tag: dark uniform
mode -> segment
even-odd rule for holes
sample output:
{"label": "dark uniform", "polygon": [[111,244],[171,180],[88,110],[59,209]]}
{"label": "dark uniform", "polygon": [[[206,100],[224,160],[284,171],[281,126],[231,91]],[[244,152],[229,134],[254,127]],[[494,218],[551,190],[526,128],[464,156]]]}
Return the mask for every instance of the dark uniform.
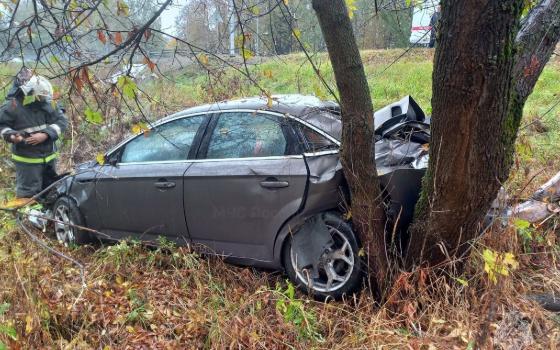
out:
{"label": "dark uniform", "polygon": [[10,96],[0,110],[0,136],[10,143],[10,136],[19,134],[25,138],[35,133],[42,132],[47,134],[48,138],[42,143],[35,145],[28,144],[24,141],[12,145],[12,159],[16,166],[16,196],[22,198],[29,198],[40,192],[49,185],[56,180],[57,175],[55,169],[57,154],[55,142],[67,128],[67,121],[61,109],[46,101],[36,101],[24,106],[22,93]]}

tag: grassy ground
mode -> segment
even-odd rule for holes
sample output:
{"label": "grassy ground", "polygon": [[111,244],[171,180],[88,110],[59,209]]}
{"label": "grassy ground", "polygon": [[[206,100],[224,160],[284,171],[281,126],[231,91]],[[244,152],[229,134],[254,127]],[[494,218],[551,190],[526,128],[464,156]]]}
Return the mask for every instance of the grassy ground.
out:
{"label": "grassy ground", "polygon": [[[85,266],[86,286],[82,286],[78,267],[50,254],[30,241],[7,213],[0,214],[0,343],[12,348],[109,349],[140,348],[288,348],[347,349],[352,348],[473,349],[476,336],[486,329],[490,343],[497,348],[555,348],[560,342],[560,317],[543,310],[525,297],[525,293],[560,292],[560,258],[556,224],[523,232],[511,227],[490,231],[482,241],[476,242],[463,274],[443,279],[432,272],[423,270],[413,275],[400,273],[387,304],[377,308],[367,292],[344,302],[319,303],[293,290],[283,274],[227,265],[217,259],[202,258],[183,248],[174,247],[164,242],[160,249],[150,249],[133,242],[98,247],[64,247],[36,231],[50,245],[81,262]],[[560,60],[548,65],[526,107],[524,125],[518,145],[517,161],[508,187],[513,194],[524,196],[551,173],[560,169],[557,149],[560,145],[560,108],[547,113],[560,94]],[[364,52],[364,58],[376,109],[409,93],[429,112],[431,88],[431,51],[415,50],[391,66],[401,50]],[[166,104],[149,104],[149,111],[157,116],[192,104],[226,98],[260,94],[260,89],[228,70],[208,76],[193,68],[168,73],[172,81],[161,79],[139,85],[155,100]],[[328,96],[302,55],[276,58],[249,69],[262,90],[273,93],[302,93]],[[122,124],[95,126],[83,122],[80,102],[69,109],[74,131],[65,139],[63,167],[84,159],[89,159],[126,133],[134,117],[117,113]],[[488,280],[481,252],[485,249],[514,253],[521,266],[506,276],[499,276],[496,284]],[[0,197],[11,192],[13,172],[9,162],[0,161]],[[318,56],[319,67],[329,85],[334,86],[325,56]],[[0,151],[5,157],[8,151],[3,145]]]}

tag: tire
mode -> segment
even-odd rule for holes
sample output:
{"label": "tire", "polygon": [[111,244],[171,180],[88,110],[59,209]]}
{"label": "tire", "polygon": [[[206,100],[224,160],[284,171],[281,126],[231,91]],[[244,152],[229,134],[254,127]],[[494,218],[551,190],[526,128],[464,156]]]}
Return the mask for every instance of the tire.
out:
{"label": "tire", "polygon": [[62,224],[64,223],[68,223],[72,225],[83,226],[85,223],[79,210],[73,199],[63,196],[58,199],[53,206],[54,230],[55,236],[59,242],[65,245],[78,244],[85,244],[92,241],[92,237],[87,231],[81,230],[76,227]]}
{"label": "tire", "polygon": [[[363,260],[359,255],[359,243],[349,223],[345,222],[339,215],[329,212],[320,214],[330,233],[333,238],[333,243],[321,257],[324,263],[317,262],[319,277],[308,283],[305,276],[308,276],[306,269],[302,271],[296,272],[296,266],[292,244],[293,240],[290,236],[286,241],[283,251],[283,261],[285,270],[292,282],[301,290],[319,300],[333,299],[338,300],[346,295],[350,295],[358,291],[362,285],[364,264]],[[334,272],[337,276],[337,280],[332,280],[329,288],[327,268]],[[344,253],[345,258],[341,258],[338,253]]]}

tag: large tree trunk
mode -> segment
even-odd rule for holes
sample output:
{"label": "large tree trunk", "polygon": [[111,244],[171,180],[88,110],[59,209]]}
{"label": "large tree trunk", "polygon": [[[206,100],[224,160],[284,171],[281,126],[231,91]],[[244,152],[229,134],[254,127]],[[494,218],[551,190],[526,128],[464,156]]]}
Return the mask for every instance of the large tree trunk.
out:
{"label": "large tree trunk", "polygon": [[466,4],[451,3],[444,7],[444,11],[434,69],[433,122],[431,161],[425,181],[423,193],[416,210],[417,219],[411,231],[413,235],[407,261],[412,264],[419,263],[424,258],[433,263],[465,251],[468,247],[466,242],[479,232],[479,223],[484,216],[501,183],[507,179],[512,163],[515,141],[523,112],[523,107],[560,38],[560,0],[543,0],[525,17],[511,49],[521,1],[511,1],[483,6],[486,1],[470,2]]}
{"label": "large tree trunk", "polygon": [[479,225],[502,183],[507,177],[510,169],[513,145],[519,124],[514,114],[510,113],[510,105],[513,88],[514,40],[524,0],[470,0],[466,1],[447,1],[442,3],[442,14],[438,30],[438,42],[434,62],[432,109],[432,139],[430,149],[430,164],[424,180],[423,192],[416,208],[416,220],[411,230],[411,242],[408,253],[408,264],[417,264],[425,259],[432,263],[440,262],[448,256],[456,256],[468,248],[467,242],[479,232]]}
{"label": "large tree trunk", "polygon": [[312,4],[319,21],[327,47],[334,72],[340,97],[343,130],[342,143],[342,163],[351,193],[351,210],[354,228],[358,232],[368,258],[370,277],[377,281],[378,291],[383,292],[384,286],[387,276],[387,262],[385,250],[384,227],[384,213],[374,160],[373,115],[373,106],[364,69],[354,35],[352,26],[344,0],[313,0]]}

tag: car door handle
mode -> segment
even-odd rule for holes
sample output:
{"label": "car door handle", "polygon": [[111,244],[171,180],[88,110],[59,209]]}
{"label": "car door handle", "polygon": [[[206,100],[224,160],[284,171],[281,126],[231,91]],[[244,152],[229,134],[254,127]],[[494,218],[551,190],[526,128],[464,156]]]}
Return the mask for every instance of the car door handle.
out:
{"label": "car door handle", "polygon": [[279,181],[276,179],[267,179],[264,181],[260,182],[261,187],[266,188],[276,189],[279,188],[284,188],[289,186],[289,182],[285,181]]}
{"label": "car door handle", "polygon": [[156,188],[163,189],[170,189],[175,187],[176,186],[175,182],[159,181],[157,182],[155,182],[154,185]]}

